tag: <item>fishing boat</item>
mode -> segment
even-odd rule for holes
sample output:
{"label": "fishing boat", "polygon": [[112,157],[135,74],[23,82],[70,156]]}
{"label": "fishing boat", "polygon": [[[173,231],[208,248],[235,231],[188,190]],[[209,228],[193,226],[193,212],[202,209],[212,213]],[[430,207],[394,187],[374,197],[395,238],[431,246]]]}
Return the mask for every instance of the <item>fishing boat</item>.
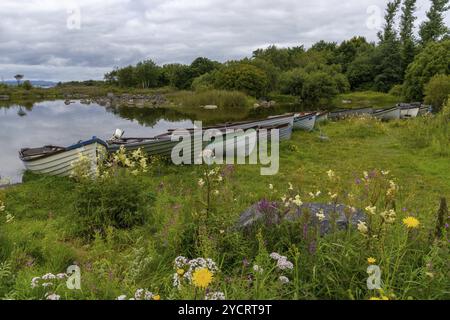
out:
{"label": "fishing boat", "polygon": [[400,111],[401,111],[400,107],[396,106],[395,107],[386,109],[382,109],[374,111],[373,116],[382,120],[391,120],[400,119]]}
{"label": "fishing boat", "polygon": [[420,109],[420,105],[410,104],[401,103],[396,106],[400,107],[400,118],[404,119],[407,118],[413,118],[417,117],[418,114]]}
{"label": "fishing boat", "polygon": [[431,106],[426,105],[422,105],[419,107],[419,111],[418,114],[420,115],[424,115],[430,113],[432,108],[431,107]]}
{"label": "fishing boat", "polygon": [[298,129],[302,130],[311,131],[313,130],[316,122],[316,113],[299,113],[294,115],[293,126],[294,129]]}
{"label": "fishing boat", "polygon": [[19,155],[26,169],[34,173],[51,175],[56,176],[67,176],[71,174],[74,163],[79,160],[81,155],[89,160],[91,167],[91,172],[95,172],[99,161],[101,161],[102,155],[106,154],[107,145],[103,140],[93,137],[91,140],[81,141],[73,145],[66,147],[54,146],[50,145],[37,148],[25,148],[20,150]]}
{"label": "fishing boat", "polygon": [[328,117],[331,119],[335,120],[347,118],[352,116],[363,115],[369,115],[373,113],[373,109],[369,107],[369,108],[349,109],[339,109],[329,113]]}
{"label": "fishing boat", "polygon": [[328,120],[328,118],[329,112],[327,111],[318,111],[316,114],[316,123],[318,123],[323,122]]}

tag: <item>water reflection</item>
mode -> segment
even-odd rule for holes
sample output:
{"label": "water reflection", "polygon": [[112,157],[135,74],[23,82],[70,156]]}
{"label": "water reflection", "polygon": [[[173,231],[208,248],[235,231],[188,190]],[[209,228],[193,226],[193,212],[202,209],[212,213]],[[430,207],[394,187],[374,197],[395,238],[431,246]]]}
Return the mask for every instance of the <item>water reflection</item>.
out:
{"label": "water reflection", "polygon": [[142,110],[108,110],[96,104],[84,105],[77,102],[67,106],[62,101],[41,102],[34,105],[6,105],[0,106],[0,178],[10,178],[12,182],[20,182],[23,166],[18,157],[18,151],[25,147],[36,147],[50,144],[66,146],[81,140],[88,139],[95,135],[100,138],[105,139],[109,138],[116,128],[123,128],[128,136],[152,136],[162,133],[171,128],[183,128],[192,126],[192,121],[181,115],[173,115],[169,121],[165,115],[163,110],[146,111]]}
{"label": "water reflection", "polygon": [[194,120],[202,120],[205,126],[230,121],[237,121],[250,118],[255,119],[283,113],[304,110],[300,105],[288,105],[269,108],[247,109],[227,109],[205,110],[198,108],[171,109],[163,108],[103,107],[95,103],[83,104],[77,101],[68,105],[60,100],[35,103],[28,102],[19,105],[8,102],[0,102],[0,184],[2,178],[10,178],[12,182],[20,182],[23,169],[23,165],[18,157],[18,151],[25,147],[37,147],[50,144],[64,146],[96,136],[103,139],[109,138],[116,128],[124,129],[127,136],[151,136],[163,133],[169,129],[192,127]]}

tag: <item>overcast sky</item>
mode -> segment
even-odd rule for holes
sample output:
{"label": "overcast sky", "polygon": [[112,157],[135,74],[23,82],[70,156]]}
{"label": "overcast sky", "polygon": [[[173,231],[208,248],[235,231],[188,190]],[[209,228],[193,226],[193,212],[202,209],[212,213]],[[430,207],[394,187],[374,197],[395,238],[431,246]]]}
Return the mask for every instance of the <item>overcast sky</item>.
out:
{"label": "overcast sky", "polygon": [[[159,64],[172,62],[189,63],[199,55],[222,61],[250,56],[253,50],[273,44],[284,46],[310,45],[320,39],[340,42],[358,34],[372,41],[376,40],[376,27],[382,23],[383,12],[387,1],[383,0],[169,0],[82,0],[76,1],[62,0],[0,0],[0,78],[12,79],[14,74],[23,73],[27,79],[41,79],[58,81],[96,79],[102,79],[104,74],[115,66],[125,66],[150,57]],[[425,12],[429,6],[429,0],[418,0],[418,25],[425,17]],[[445,21],[449,24],[448,14]]]}

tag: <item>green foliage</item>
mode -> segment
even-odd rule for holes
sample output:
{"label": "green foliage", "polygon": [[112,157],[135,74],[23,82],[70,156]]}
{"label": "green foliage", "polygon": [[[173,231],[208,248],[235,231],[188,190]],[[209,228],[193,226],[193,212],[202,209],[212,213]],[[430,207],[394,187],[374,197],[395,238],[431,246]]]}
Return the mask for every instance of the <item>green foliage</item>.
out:
{"label": "green foliage", "polygon": [[433,106],[433,111],[440,111],[444,105],[448,102],[448,97],[450,94],[450,75],[446,75],[438,74],[433,77],[426,85],[424,90],[425,98],[425,103]]}
{"label": "green foliage", "polygon": [[254,97],[260,97],[266,94],[269,84],[268,76],[260,69],[252,65],[244,64],[231,64],[218,72],[216,78],[216,87],[221,89],[242,91]]}
{"label": "green foliage", "polygon": [[75,203],[74,220],[78,224],[79,232],[88,237],[93,237],[95,233],[105,234],[108,227],[112,227],[121,229],[143,224],[151,213],[151,208],[154,198],[151,192],[143,186],[138,178],[129,174],[125,171],[119,171],[115,176],[103,178],[98,180],[90,180],[84,181],[77,186],[75,190],[75,195],[76,199]]}
{"label": "green foliage", "polygon": [[422,100],[424,87],[435,74],[443,74],[447,75],[450,74],[450,66],[448,62],[450,59],[450,40],[447,40],[440,43],[431,42],[421,53],[416,56],[414,60],[409,66],[406,72],[404,86],[404,95],[406,99],[419,101]]}
{"label": "green foliage", "polygon": [[396,97],[401,98],[403,94],[403,86],[401,85],[394,85],[389,91],[389,95],[391,95]]}
{"label": "green foliage", "polygon": [[31,81],[27,80],[25,80],[22,85],[22,87],[26,90],[31,90],[33,87],[31,83]]}
{"label": "green foliage", "polygon": [[413,15],[416,9],[416,4],[417,0],[404,0],[402,8],[402,14],[400,24],[400,39],[401,45],[402,63],[402,67],[403,75],[407,67],[414,59],[416,48],[414,34],[414,22],[417,18]]}
{"label": "green foliage", "polygon": [[237,91],[213,90],[201,90],[203,91],[193,92],[183,91],[179,92],[172,97],[175,103],[180,104],[184,107],[198,107],[208,105],[216,105],[221,108],[241,108],[249,106],[249,99],[244,93]]}
{"label": "green foliage", "polygon": [[424,46],[433,41],[438,41],[448,35],[449,29],[445,24],[444,19],[445,14],[449,9],[449,0],[431,0],[431,6],[429,10],[426,14],[428,20],[425,21],[420,25],[419,34],[421,38],[421,42]]}

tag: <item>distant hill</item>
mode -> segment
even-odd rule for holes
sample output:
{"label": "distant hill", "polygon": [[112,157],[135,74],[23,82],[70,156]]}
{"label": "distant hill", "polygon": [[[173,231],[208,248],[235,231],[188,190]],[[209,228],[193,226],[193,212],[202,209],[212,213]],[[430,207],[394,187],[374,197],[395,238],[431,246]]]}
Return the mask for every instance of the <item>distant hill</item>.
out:
{"label": "distant hill", "polygon": [[[41,87],[46,88],[53,87],[57,85],[57,82],[41,80],[30,80],[33,86],[37,87]],[[17,81],[15,80],[5,80],[4,83],[14,86],[17,85]],[[28,79],[25,79],[20,82],[22,82]]]}

